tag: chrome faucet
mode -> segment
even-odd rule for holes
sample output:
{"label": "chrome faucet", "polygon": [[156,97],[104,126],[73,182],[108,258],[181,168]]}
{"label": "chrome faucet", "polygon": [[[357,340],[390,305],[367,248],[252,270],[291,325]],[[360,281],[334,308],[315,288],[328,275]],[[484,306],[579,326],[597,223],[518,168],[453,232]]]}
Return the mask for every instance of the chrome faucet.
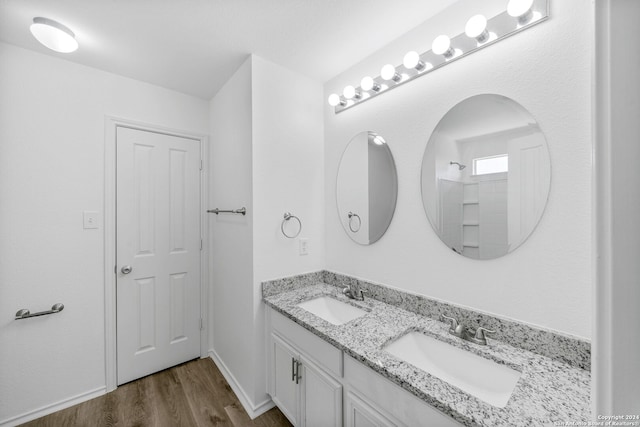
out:
{"label": "chrome faucet", "polygon": [[359,301],[364,301],[364,294],[368,292],[366,290],[356,289],[355,290],[349,285],[345,286],[342,291],[344,295],[351,299],[352,299]]}
{"label": "chrome faucet", "polygon": [[481,345],[487,345],[486,337],[485,334],[490,333],[488,334],[492,334],[496,332],[482,327],[478,327],[476,331],[472,334],[467,337],[467,340],[476,344]]}
{"label": "chrome faucet", "polygon": [[496,332],[479,326],[475,331],[474,331],[466,327],[460,323],[455,318],[441,314],[441,319],[444,321],[448,321],[450,325],[449,332],[452,335],[479,345],[487,345],[486,334],[492,334]]}

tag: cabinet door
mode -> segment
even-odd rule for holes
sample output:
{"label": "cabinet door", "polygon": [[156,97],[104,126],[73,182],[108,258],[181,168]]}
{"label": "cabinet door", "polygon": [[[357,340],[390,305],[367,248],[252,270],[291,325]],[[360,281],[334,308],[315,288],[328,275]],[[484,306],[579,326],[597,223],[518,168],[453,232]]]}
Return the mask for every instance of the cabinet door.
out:
{"label": "cabinet door", "polygon": [[298,386],[294,376],[297,360],[295,351],[281,339],[276,334],[271,334],[272,349],[271,383],[271,397],[274,402],[282,412],[291,422],[295,426],[299,425],[299,399]]}
{"label": "cabinet door", "polygon": [[346,409],[345,412],[345,421],[346,427],[395,427],[396,425],[385,417],[360,397],[349,390],[346,397],[345,402]]}
{"label": "cabinet door", "polygon": [[301,419],[303,427],[342,427],[342,385],[327,374],[314,364],[307,359],[301,358],[300,376],[301,398]]}

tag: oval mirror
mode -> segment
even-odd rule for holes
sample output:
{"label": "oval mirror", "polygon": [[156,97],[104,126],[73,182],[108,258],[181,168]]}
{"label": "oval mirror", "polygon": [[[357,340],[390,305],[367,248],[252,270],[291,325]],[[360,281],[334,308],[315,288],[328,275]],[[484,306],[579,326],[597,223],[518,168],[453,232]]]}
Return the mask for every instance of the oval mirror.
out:
{"label": "oval mirror", "polygon": [[390,150],[384,138],[373,132],[365,132],[358,134],[351,139],[342,156],[338,169],[336,193],[338,212],[340,220],[345,231],[350,238],[359,244],[366,245],[373,243],[380,239],[389,226],[395,210],[397,195],[397,175],[394,160]]}
{"label": "oval mirror", "polygon": [[492,94],[484,94],[471,97],[454,106],[440,121],[430,137],[423,157],[421,182],[423,204],[431,225],[442,241],[452,250],[466,257],[477,259],[491,259],[503,256],[519,247],[533,231],[541,218],[546,204],[550,187],[550,159],[545,137],[536,121],[524,107],[509,98]]}

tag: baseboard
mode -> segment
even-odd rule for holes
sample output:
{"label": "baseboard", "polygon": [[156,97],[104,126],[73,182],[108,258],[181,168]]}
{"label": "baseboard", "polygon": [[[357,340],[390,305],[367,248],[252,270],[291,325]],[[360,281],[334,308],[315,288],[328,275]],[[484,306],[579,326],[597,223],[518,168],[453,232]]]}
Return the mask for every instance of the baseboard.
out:
{"label": "baseboard", "polygon": [[43,406],[39,408],[5,420],[0,421],[0,427],[13,427],[61,410],[100,396],[106,394],[106,387],[102,386],[93,390],[59,401],[55,403]]}
{"label": "baseboard", "polygon": [[209,349],[209,356],[217,366],[235,394],[238,398],[243,407],[251,419],[254,419],[271,409],[276,406],[275,405],[272,400],[268,399],[255,405],[221,359],[213,349]]}

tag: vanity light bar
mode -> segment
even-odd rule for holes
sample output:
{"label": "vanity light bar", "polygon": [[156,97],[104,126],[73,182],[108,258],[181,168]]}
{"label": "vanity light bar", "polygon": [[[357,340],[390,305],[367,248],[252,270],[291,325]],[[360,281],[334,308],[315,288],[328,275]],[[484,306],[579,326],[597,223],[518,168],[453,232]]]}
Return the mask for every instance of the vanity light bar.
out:
{"label": "vanity light bar", "polygon": [[505,11],[489,19],[482,15],[475,15],[467,21],[464,32],[454,37],[443,35],[436,37],[433,41],[431,49],[420,54],[415,51],[410,51],[404,56],[403,63],[397,66],[387,64],[383,66],[378,77],[365,76],[362,80],[359,87],[349,85],[344,88],[342,96],[334,93],[329,96],[328,101],[329,105],[333,107],[336,114],[377,96],[410,81],[473,53],[542,22],[549,18],[549,4],[551,0],[509,0]]}

